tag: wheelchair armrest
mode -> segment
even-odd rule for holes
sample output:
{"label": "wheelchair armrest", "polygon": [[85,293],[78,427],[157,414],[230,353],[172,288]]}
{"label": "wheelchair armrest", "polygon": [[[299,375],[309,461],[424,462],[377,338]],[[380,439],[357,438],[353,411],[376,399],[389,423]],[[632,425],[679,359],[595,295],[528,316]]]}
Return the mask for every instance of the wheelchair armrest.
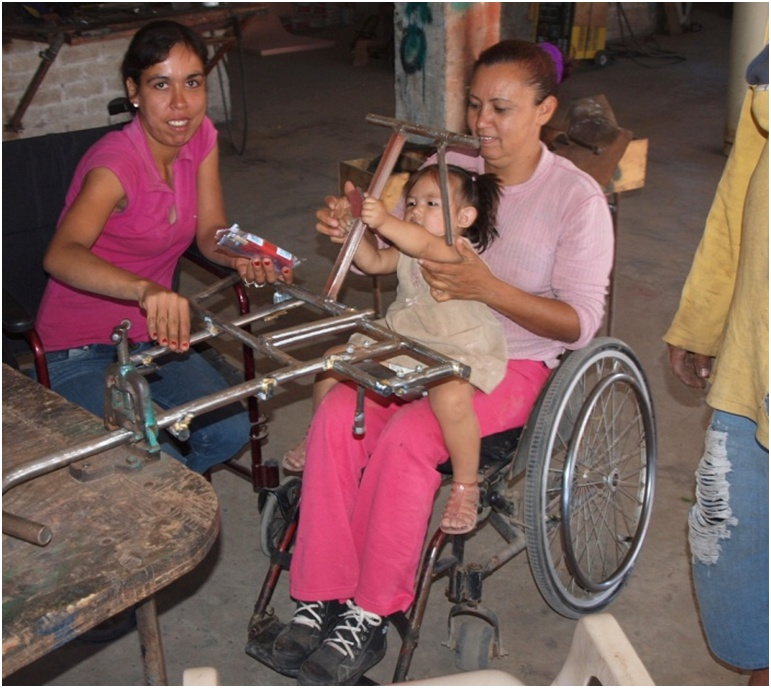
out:
{"label": "wheelchair armrest", "polygon": [[3,288],[3,312],[2,317],[4,333],[22,335],[28,343],[33,355],[35,369],[38,382],[46,387],[51,388],[44,347],[41,340],[34,326],[34,318],[16,299],[9,291]]}
{"label": "wheelchair armrest", "polygon": [[3,288],[3,303],[2,324],[4,332],[23,335],[34,328],[34,318],[17,300],[9,291]]}
{"label": "wheelchair armrest", "polygon": [[[217,264],[209,260],[202,254],[194,243],[187,250],[182,256],[210,273],[216,277],[223,278],[233,274],[233,270]],[[237,282],[233,287],[239,302],[240,313],[243,315],[249,312],[250,307],[248,294],[245,287],[241,282]]]}
{"label": "wheelchair armrest", "polygon": [[222,278],[232,274],[233,270],[212,262],[202,254],[194,243],[183,254],[185,258],[219,278]]}

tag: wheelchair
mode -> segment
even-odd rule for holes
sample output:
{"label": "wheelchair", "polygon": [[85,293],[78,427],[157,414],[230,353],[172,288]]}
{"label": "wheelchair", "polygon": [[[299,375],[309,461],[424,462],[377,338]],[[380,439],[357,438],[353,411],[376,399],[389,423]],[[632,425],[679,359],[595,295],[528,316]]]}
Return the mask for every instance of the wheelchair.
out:
{"label": "wheelchair", "polygon": [[[568,353],[546,383],[525,426],[483,439],[480,466],[480,510],[477,529],[489,522],[504,540],[504,547],[485,562],[465,562],[466,535],[449,536],[438,529],[429,540],[417,578],[415,599],[407,614],[396,614],[390,619],[403,639],[392,682],[405,681],[418,640],[432,582],[447,576],[447,597],[453,604],[449,616],[450,637],[447,644],[454,652],[460,669],[475,669],[482,658],[504,654],[497,614],[482,603],[483,580],[524,550],[540,594],[554,611],[572,620],[606,608],[621,591],[638,558],[650,520],[654,489],[656,454],[655,420],[651,395],[645,374],[634,352],[622,341],[606,337],[593,340],[586,348]],[[268,606],[282,571],[289,568],[301,500],[301,479],[292,477],[276,488],[266,488],[260,493],[261,547],[271,561],[249,624],[246,654],[271,667],[272,643],[284,625]],[[369,192],[376,196],[383,187],[382,168],[391,169],[407,132],[434,135],[441,169],[446,144],[464,145],[466,137],[431,131],[370,115],[368,121],[395,128]],[[343,270],[348,269],[357,238],[346,241],[326,288],[328,294],[337,294]],[[455,621],[466,614],[487,624],[463,623],[456,629]],[[449,460],[439,469],[449,474]],[[363,229],[355,224],[352,234]],[[441,556],[449,544],[450,554]]]}
{"label": "wheelchair", "polygon": [[[654,490],[656,447],[655,419],[649,387],[637,357],[625,343],[613,338],[596,338],[585,348],[566,355],[543,389],[525,427],[483,438],[480,474],[481,496],[477,529],[489,522],[504,540],[504,547],[485,562],[465,562],[466,535],[448,536],[439,529],[430,537],[417,578],[415,600],[407,614],[396,614],[391,619],[403,640],[392,682],[404,682],[418,641],[431,585],[444,576],[448,578],[447,597],[453,604],[449,614],[449,643],[460,669],[475,669],[474,662],[503,653],[500,624],[495,612],[482,603],[483,580],[526,549],[530,568],[541,595],[554,611],[573,620],[604,609],[616,598],[630,575],[643,545],[650,517]],[[301,500],[301,480],[293,476],[277,488],[264,489],[260,496],[262,549],[272,560],[250,620],[246,653],[270,667],[271,644],[283,626],[268,606],[282,570],[288,568]],[[466,614],[482,620],[487,624],[463,623],[456,629],[456,619]],[[440,557],[448,544],[451,553]],[[439,468],[448,471],[448,462]]]}

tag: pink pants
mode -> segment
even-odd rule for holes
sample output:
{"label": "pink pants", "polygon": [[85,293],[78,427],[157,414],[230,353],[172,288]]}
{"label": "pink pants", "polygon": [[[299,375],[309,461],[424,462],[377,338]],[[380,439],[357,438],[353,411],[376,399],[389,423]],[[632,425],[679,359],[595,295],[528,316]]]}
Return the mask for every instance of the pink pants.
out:
{"label": "pink pants", "polygon": [[[347,384],[336,385],[323,401],[313,419],[307,439],[307,459],[304,471],[299,524],[290,575],[291,597],[301,601],[352,599],[363,609],[383,616],[408,609],[413,600],[415,581],[434,498],[442,477],[436,469],[448,456],[439,425],[425,397],[407,404],[373,394],[366,397],[365,410],[366,433],[360,437],[352,433],[357,391]],[[542,362],[511,360],[504,379],[489,396],[477,391],[473,402],[483,436],[524,425],[540,391],[550,372]]]}

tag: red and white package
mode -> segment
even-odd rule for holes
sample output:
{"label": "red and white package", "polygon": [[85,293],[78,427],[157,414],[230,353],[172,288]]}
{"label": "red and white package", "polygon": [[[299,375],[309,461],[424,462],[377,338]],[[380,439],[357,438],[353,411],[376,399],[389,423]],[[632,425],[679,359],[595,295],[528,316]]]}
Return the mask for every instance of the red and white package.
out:
{"label": "red and white package", "polygon": [[232,253],[252,259],[259,257],[266,257],[273,260],[275,267],[279,270],[285,267],[295,268],[302,261],[298,257],[259,236],[241,230],[235,223],[231,228],[217,230],[215,235],[217,245]]}

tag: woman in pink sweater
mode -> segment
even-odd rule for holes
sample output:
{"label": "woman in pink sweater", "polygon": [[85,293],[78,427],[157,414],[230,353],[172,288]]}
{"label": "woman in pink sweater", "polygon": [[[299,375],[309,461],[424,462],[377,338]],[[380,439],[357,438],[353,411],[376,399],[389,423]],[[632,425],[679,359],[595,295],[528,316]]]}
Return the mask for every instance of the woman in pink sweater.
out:
{"label": "woman in pink sweater", "polygon": [[[554,61],[535,44],[511,39],[485,50],[475,64],[468,94],[467,121],[470,132],[482,140],[479,154],[448,154],[446,161],[478,173],[494,173],[503,185],[497,217],[498,237],[481,256],[460,239],[455,246],[462,260],[454,263],[421,262],[435,300],[470,299],[486,304],[503,325],[509,363],[503,380],[489,395],[477,390],[472,400],[482,437],[524,424],[549,373],[565,350],[586,346],[601,325],[613,254],[613,231],[607,201],[598,185],[570,162],[551,153],[540,141],[540,130],[556,110]],[[408,403],[368,396],[365,406],[367,432],[357,437],[340,418],[354,417],[356,389],[340,383],[324,398],[312,421],[308,437],[299,526],[290,574],[290,593],[299,602],[294,617],[274,643],[273,664],[303,684],[351,684],[385,655],[388,614],[407,610],[413,601],[415,577],[436,491],[442,478],[435,468],[448,458],[441,430],[426,398]],[[317,229],[339,244],[345,239],[335,217],[344,199],[328,198],[327,207],[319,211]]]}

